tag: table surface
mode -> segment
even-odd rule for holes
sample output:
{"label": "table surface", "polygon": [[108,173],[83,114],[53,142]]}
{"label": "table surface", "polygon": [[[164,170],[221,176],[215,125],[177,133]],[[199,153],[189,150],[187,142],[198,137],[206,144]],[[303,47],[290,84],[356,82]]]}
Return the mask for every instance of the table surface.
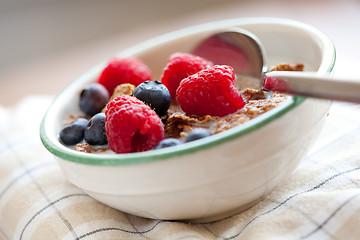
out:
{"label": "table surface", "polygon": [[[337,62],[334,70],[340,74],[347,74],[356,75],[357,68],[360,64],[359,56],[360,52],[359,44],[360,38],[359,24],[360,20],[360,0],[314,0],[290,1],[276,0],[271,2],[263,0],[253,1],[236,1],[232,0],[224,1],[208,1],[206,5],[201,1],[193,1],[191,6],[191,1],[184,1],[183,5],[174,8],[174,5],[160,0],[155,1],[156,7],[144,8],[138,6],[144,1],[136,1],[122,2],[122,10],[117,18],[106,18],[107,12],[113,6],[119,8],[115,3],[109,1],[107,8],[102,8],[103,12],[96,12],[103,15],[97,26],[93,26],[94,22],[90,22],[90,26],[79,24],[83,15],[94,14],[94,9],[87,6],[87,10],[77,17],[70,15],[65,17],[60,10],[56,11],[58,18],[53,17],[41,11],[50,12],[55,9],[61,9],[66,13],[68,8],[76,8],[69,3],[59,7],[52,1],[48,0],[41,3],[48,2],[47,8],[40,8],[35,4],[37,11],[31,11],[30,7],[20,11],[13,10],[29,21],[21,21],[22,26],[33,31],[35,35],[44,35],[37,38],[28,36],[30,40],[15,36],[11,39],[11,29],[16,28],[9,23],[7,27],[9,34],[5,34],[9,43],[13,41],[14,45],[1,46],[4,50],[15,51],[13,55],[18,55],[18,61],[9,58],[8,64],[0,66],[0,105],[10,106],[16,103],[25,96],[38,94],[55,95],[88,69],[118,52],[135,44],[164,33],[197,24],[230,18],[249,17],[279,17],[302,21],[318,28],[328,35],[334,42],[337,52]],[[53,37],[50,30],[38,23],[54,21],[52,28],[57,27]],[[110,32],[108,28],[112,26],[106,21],[114,21],[114,28]],[[11,13],[0,16],[10,18],[13,8],[9,7]],[[83,27],[84,31],[76,33],[76,28]],[[28,41],[27,49],[20,47]],[[72,20],[73,24],[66,22],[66,17]],[[31,50],[36,53],[26,55]],[[90,35],[92,26],[94,34]],[[104,27],[103,33],[98,29]],[[132,14],[135,8],[137,14]],[[38,16],[35,22],[34,15]],[[36,4],[40,1],[33,0]],[[118,24],[118,20],[123,24]]]}

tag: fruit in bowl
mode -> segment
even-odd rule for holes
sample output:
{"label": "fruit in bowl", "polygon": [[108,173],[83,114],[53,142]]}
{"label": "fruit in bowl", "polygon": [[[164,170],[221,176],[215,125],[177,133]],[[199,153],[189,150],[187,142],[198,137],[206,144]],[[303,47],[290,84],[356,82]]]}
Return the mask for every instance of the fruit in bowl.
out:
{"label": "fruit in bowl", "polygon": [[[146,151],[165,147],[162,141],[169,142],[169,138],[176,139],[178,143],[184,142],[205,136],[216,134],[244,123],[278,106],[287,101],[285,94],[271,93],[261,89],[243,88],[248,84],[242,75],[237,78],[232,67],[227,65],[213,65],[210,61],[189,53],[176,53],[171,55],[163,71],[162,82],[148,80],[141,76],[149,76],[149,71],[144,74],[137,75],[132,71],[133,61],[142,69],[148,69],[145,64],[136,59],[112,59],[104,69],[97,82],[88,84],[80,91],[79,106],[82,111],[78,118],[65,125],[60,132],[60,141],[66,145],[72,145],[77,144],[76,150],[90,153],[99,151],[102,145],[109,143],[101,149],[103,153],[107,148],[115,153],[125,153]],[[114,62],[118,64],[115,67],[121,69],[103,77],[110,67],[114,68]],[[128,79],[124,79],[122,75],[125,70]],[[83,116],[87,116],[91,119],[87,123]],[[121,83],[114,87],[114,81]],[[171,97],[169,87],[172,93],[176,95]],[[108,93],[113,94],[110,98]]]}
{"label": "fruit in bowl", "polygon": [[[93,68],[73,83],[56,98],[43,119],[40,131],[41,138],[45,147],[54,154],[67,179],[96,199],[119,210],[145,217],[164,219],[194,219],[217,218],[252,205],[273,189],[289,174],[294,170],[316,139],[326,118],[331,102],[301,97],[286,97],[282,104],[258,116],[235,127],[228,128],[215,134],[214,128],[209,127],[211,133],[203,137],[193,141],[184,140],[185,144],[175,141],[191,135],[191,127],[185,128],[185,134],[175,132],[175,137],[165,131],[163,137],[156,139],[149,149],[143,150],[126,146],[127,152],[117,154],[107,151],[96,154],[76,151],[60,142],[59,135],[66,117],[82,111],[77,104],[80,91],[90,84],[97,82],[109,63],[106,61]],[[268,65],[301,62],[308,71],[331,72],[335,59],[335,50],[330,40],[319,31],[308,25],[284,19],[261,18],[234,19],[196,26],[170,33],[153,39],[119,53],[116,58],[123,59],[134,58],[144,63],[151,71],[152,76],[162,77],[169,58],[174,52],[189,53],[197,43],[211,34],[229,27],[237,27],[245,29],[256,35],[263,43],[268,56]],[[199,90],[198,85],[192,86],[205,70],[217,68],[206,63],[205,68],[187,77],[188,81],[182,80],[178,84],[171,80],[175,87],[167,85],[171,98],[174,102],[174,87],[177,100],[183,111],[190,116],[195,115],[205,119],[208,114],[216,118],[225,118],[245,108],[236,92],[232,94],[230,103],[226,104],[230,110],[218,109],[214,107],[207,109],[205,104],[198,108],[189,100],[189,90]],[[176,123],[177,115],[172,105],[168,108],[166,121],[140,99],[127,94],[113,98],[105,109],[105,125],[111,121],[106,120],[126,106],[133,109],[135,104],[138,113],[150,112],[144,121],[150,119],[160,125],[172,118]],[[162,132],[159,129],[139,124],[134,133],[145,131]],[[140,83],[128,82],[119,84],[132,84],[136,87],[150,79],[146,79]],[[225,92],[230,93],[232,88],[229,79]],[[163,138],[170,139],[163,143],[166,147],[155,147],[162,142]],[[239,96],[246,102],[246,93]],[[231,116],[224,123],[233,121]],[[134,117],[129,113],[125,119]],[[123,141],[124,146],[130,141]]]}

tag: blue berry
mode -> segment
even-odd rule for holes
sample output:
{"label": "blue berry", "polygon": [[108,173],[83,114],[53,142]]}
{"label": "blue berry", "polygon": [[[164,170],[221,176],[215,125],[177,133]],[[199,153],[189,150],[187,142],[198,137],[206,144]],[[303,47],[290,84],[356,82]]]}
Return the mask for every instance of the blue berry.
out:
{"label": "blue berry", "polygon": [[93,83],[88,85],[81,91],[80,95],[79,106],[80,108],[86,115],[91,116],[95,115],[97,113],[101,112],[101,110],[105,107],[108,102],[110,97],[108,92],[104,86],[98,83]]}
{"label": "blue berry", "polygon": [[91,145],[103,145],[107,144],[107,140],[105,128],[105,113],[97,113],[90,119],[87,125],[84,133],[84,137],[86,142]]}
{"label": "blue berry", "polygon": [[178,139],[174,138],[167,138],[163,140],[158,143],[154,148],[154,150],[156,149],[160,149],[169,147],[177,145],[184,143]]}
{"label": "blue berry", "polygon": [[84,137],[84,132],[87,125],[88,124],[88,120],[84,118],[78,118],[62,128],[60,132],[60,139],[64,144],[69,145],[73,145],[78,143],[82,141]]}
{"label": "blue berry", "polygon": [[197,128],[193,130],[188,134],[188,135],[185,140],[185,142],[189,142],[204,138],[210,136],[211,134],[209,130],[202,128]]}
{"label": "blue berry", "polygon": [[159,81],[155,80],[157,81],[146,81],[140,84],[134,89],[133,96],[134,96],[148,105],[156,112],[158,116],[162,117],[162,116],[166,115],[171,103],[171,98],[170,93],[166,86]]}

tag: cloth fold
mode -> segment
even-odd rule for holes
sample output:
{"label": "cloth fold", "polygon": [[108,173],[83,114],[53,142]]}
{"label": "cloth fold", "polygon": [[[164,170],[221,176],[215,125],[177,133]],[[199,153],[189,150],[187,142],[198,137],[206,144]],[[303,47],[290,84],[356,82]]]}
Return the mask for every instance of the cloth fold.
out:
{"label": "cloth fold", "polygon": [[202,223],[191,223],[180,221],[171,221],[147,219],[131,215],[111,208],[93,199],[65,179],[53,157],[42,145],[39,136],[39,128],[40,122],[52,99],[50,96],[35,96],[25,98],[17,105],[10,108],[0,107],[0,240],[16,239],[25,240],[63,240],[82,239],[86,240],[101,239],[172,239],[176,240],[211,239],[359,239],[360,232],[360,104],[334,103],[331,109],[325,126],[318,140],[308,155],[294,172],[270,194],[254,206],[245,211],[217,221]]}

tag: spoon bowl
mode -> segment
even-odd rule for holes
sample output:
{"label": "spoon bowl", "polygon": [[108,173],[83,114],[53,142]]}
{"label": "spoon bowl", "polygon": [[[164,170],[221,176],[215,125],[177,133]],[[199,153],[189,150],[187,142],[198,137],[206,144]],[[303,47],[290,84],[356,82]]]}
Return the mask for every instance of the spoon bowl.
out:
{"label": "spoon bowl", "polygon": [[222,32],[216,33],[201,41],[194,49],[192,53],[210,60],[215,64],[221,65],[223,64],[232,66],[235,72],[239,74],[261,79],[263,75],[264,66],[266,66],[266,57],[264,47],[258,38],[250,32],[243,29],[235,28]]}

